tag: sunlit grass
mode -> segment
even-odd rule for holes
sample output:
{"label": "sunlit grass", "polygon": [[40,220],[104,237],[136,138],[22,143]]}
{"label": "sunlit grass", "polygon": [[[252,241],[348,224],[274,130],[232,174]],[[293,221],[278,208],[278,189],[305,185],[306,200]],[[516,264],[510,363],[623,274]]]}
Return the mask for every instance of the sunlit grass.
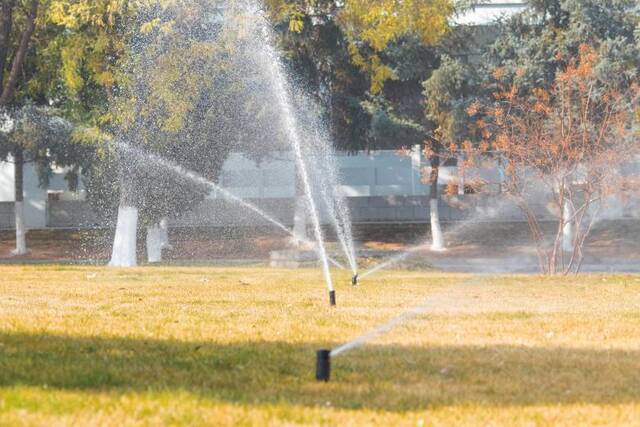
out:
{"label": "sunlit grass", "polygon": [[[348,274],[337,274],[338,308],[331,309],[320,271],[187,267],[122,270],[67,266],[0,266],[0,424],[76,425],[239,424],[415,425],[486,424],[632,424],[640,418],[640,275],[593,275],[565,278],[529,276],[478,276],[412,272],[383,272],[352,289]],[[346,342],[412,307],[423,305],[425,313],[361,348],[334,359],[331,383],[314,381],[315,350]]]}

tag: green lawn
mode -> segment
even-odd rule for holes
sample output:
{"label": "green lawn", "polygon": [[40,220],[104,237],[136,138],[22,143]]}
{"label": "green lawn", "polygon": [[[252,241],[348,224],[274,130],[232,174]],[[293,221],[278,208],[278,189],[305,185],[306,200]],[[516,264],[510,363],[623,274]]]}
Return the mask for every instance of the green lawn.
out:
{"label": "green lawn", "polygon": [[[592,275],[563,278],[528,276],[476,276],[413,272],[384,272],[352,289],[347,274],[337,274],[338,308],[330,308],[320,271],[235,268],[141,268],[127,271],[73,266],[0,266],[0,425],[262,425],[266,424],[387,425],[524,425],[635,424],[640,422],[640,275]],[[425,301],[425,313],[361,348],[333,359],[332,382],[319,384],[314,378],[315,350],[343,343]]]}

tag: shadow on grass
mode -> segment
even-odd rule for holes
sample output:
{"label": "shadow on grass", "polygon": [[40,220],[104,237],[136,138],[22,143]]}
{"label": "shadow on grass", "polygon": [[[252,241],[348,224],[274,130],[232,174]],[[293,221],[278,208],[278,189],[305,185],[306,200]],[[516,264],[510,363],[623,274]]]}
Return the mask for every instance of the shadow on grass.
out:
{"label": "shadow on grass", "polygon": [[370,408],[391,411],[402,411],[461,404],[475,404],[504,406],[585,403],[613,404],[640,400],[640,351],[608,351],[510,346],[480,347],[469,346],[428,348],[372,345],[334,359],[332,381],[325,384],[314,381],[315,345],[282,343],[250,342],[226,345],[207,343],[116,338],[71,337],[48,335],[25,335],[0,333],[0,387],[31,386],[53,389],[122,392],[186,391],[203,398],[242,404],[274,404],[283,403],[310,406],[323,405],[329,400],[335,408]]}

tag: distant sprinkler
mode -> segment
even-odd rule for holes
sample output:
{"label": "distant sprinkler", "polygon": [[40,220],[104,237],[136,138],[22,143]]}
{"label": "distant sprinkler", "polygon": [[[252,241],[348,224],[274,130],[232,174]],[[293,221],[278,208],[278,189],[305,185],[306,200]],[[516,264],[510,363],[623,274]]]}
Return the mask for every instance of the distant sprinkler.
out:
{"label": "distant sprinkler", "polygon": [[352,282],[351,280],[352,286],[357,286],[359,283],[359,277],[358,273],[357,273],[352,276]]}
{"label": "distant sprinkler", "polygon": [[321,381],[328,382],[330,378],[331,362],[331,350],[322,349],[317,351],[316,366],[316,380]]}
{"label": "distant sprinkler", "polygon": [[330,299],[330,305],[332,306],[336,306],[336,299],[335,290],[331,290],[329,293]]}

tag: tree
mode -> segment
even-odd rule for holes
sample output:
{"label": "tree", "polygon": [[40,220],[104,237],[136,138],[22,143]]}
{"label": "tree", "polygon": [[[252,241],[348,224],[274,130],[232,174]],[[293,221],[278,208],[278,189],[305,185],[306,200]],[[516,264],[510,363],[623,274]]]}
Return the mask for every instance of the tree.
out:
{"label": "tree", "polygon": [[[0,158],[7,158],[10,154],[14,155],[15,174],[14,178],[16,201],[15,211],[16,231],[16,248],[12,253],[16,255],[23,255],[27,253],[26,238],[26,225],[24,221],[23,190],[23,165],[28,162],[35,163],[41,185],[47,185],[51,174],[51,164],[61,167],[74,166],[79,153],[74,153],[72,138],[73,126],[67,121],[61,118],[55,109],[48,107],[40,107],[28,104],[16,109],[4,109],[0,118]],[[68,174],[70,186],[74,190],[76,181]]]}
{"label": "tree", "polygon": [[[9,114],[7,110],[15,101],[16,93],[23,78],[23,69],[36,25],[36,20],[40,1],[32,0],[25,5],[26,9],[21,26],[16,25],[19,21],[19,15],[16,10],[18,5],[16,1],[7,1],[2,3],[2,16],[0,20],[0,65],[3,65],[0,69],[0,108],[4,110],[5,115]],[[15,167],[14,179],[15,201],[16,247],[14,254],[23,256],[27,251],[24,212],[23,170],[24,156],[24,146],[11,141],[11,147],[7,143],[9,139],[5,138],[5,159],[7,154],[11,154]],[[17,45],[12,49],[12,41],[14,34],[19,34]],[[9,66],[8,73],[5,80],[5,66]]]}
{"label": "tree", "polygon": [[557,72],[565,68],[571,60],[579,55],[580,46],[587,44],[596,50],[600,59],[597,72],[610,80],[615,78],[619,85],[627,85],[636,79],[640,68],[639,42],[636,31],[640,22],[636,0],[611,0],[604,3],[598,0],[536,0],[528,2],[528,8],[522,12],[501,23],[498,37],[485,56],[485,78],[489,83],[495,70],[499,67],[502,78],[514,82],[523,91],[543,87],[547,88],[554,84]]}
{"label": "tree", "polygon": [[[437,54],[430,48],[449,31],[448,19],[463,7],[462,2],[453,2],[449,0],[414,0],[403,2],[392,0],[350,0],[343,2],[332,0],[317,1],[311,0],[269,0],[268,3],[276,21],[287,23],[288,35],[286,39],[304,40],[300,45],[312,48],[305,51],[313,53],[313,47],[325,43],[325,39],[333,39],[328,45],[334,53],[324,56],[332,66],[314,64],[318,74],[332,75],[339,77],[350,76],[342,85],[336,85],[337,78],[332,80],[332,94],[351,93],[351,99],[360,101],[344,103],[351,106],[361,104],[372,119],[367,121],[361,111],[353,112],[346,117],[357,118],[356,122],[367,124],[368,134],[358,131],[355,139],[352,132],[344,132],[349,138],[337,134],[340,147],[351,149],[378,148],[388,144],[397,148],[408,144],[397,139],[391,141],[385,136],[392,133],[386,126],[400,129],[408,136],[420,139],[414,132],[425,134],[422,124],[424,119],[420,86],[437,64]],[[351,66],[357,67],[367,81],[368,91],[359,83],[360,77],[342,60],[346,56],[350,57]],[[331,34],[331,37],[317,37],[318,34]],[[299,57],[300,50],[294,50],[293,54]],[[323,33],[315,28],[329,29]],[[355,92],[347,90],[354,87],[359,89]],[[385,85],[390,86],[385,94]],[[342,61],[335,61],[338,56]],[[329,113],[338,116],[335,112]]]}
{"label": "tree", "polygon": [[[351,63],[351,58],[346,47],[347,42],[341,29],[335,19],[336,6],[332,0],[305,4],[277,4],[280,2],[268,2],[284,61],[299,86],[307,88],[305,95],[317,104],[320,118],[316,117],[316,124],[321,123],[327,127],[331,138],[326,140],[349,151],[365,145],[366,130],[368,126],[368,118],[360,103],[362,94],[366,92],[368,84],[360,70]],[[296,180],[297,198],[294,213],[294,243],[306,242],[307,203],[304,195],[300,172],[296,170]],[[296,7],[300,7],[302,12],[296,12]]]}
{"label": "tree", "polygon": [[230,151],[250,151],[256,159],[261,156],[261,150],[274,150],[274,145],[265,141],[282,141],[281,114],[269,104],[275,96],[273,85],[264,69],[264,58],[258,24],[247,15],[241,4],[213,3],[203,0],[186,4],[181,2],[153,3],[139,11],[139,26],[132,32],[125,79],[114,105],[113,137],[117,149],[118,185],[107,185],[116,188],[119,201],[118,216],[111,266],[131,266],[136,264],[135,242],[138,222],[152,228],[167,216],[175,217],[191,209],[209,193],[210,188],[171,167],[160,158],[201,175],[211,182],[215,182]]}
{"label": "tree", "polygon": [[[496,86],[502,89],[494,94],[495,102],[485,107],[484,116],[475,124],[484,136],[487,146],[502,153],[506,163],[504,188],[507,195],[513,199],[526,217],[537,249],[542,271],[549,273],[579,271],[584,255],[583,247],[601,208],[611,197],[625,192],[637,178],[624,174],[621,168],[631,158],[640,153],[640,144],[634,128],[637,124],[635,113],[640,105],[640,86],[635,82],[626,87],[621,87],[616,76],[603,80],[598,72],[603,61],[592,47],[581,45],[578,57],[567,59],[568,65],[559,71],[551,86],[525,91],[496,72]],[[543,198],[548,194],[557,223],[557,230],[549,243],[540,224],[540,214],[535,208],[542,190]],[[484,150],[475,151],[469,146],[468,158],[479,158]],[[478,106],[474,105],[469,111],[472,115],[478,114]]]}
{"label": "tree", "polygon": [[340,18],[347,37],[353,62],[363,70],[370,80],[369,98],[364,104],[371,116],[370,141],[377,141],[377,145],[396,148],[419,145],[423,147],[430,164],[430,221],[433,250],[444,250],[444,242],[439,219],[439,208],[438,182],[441,154],[439,137],[442,133],[434,114],[424,114],[424,106],[430,102],[429,96],[435,94],[422,90],[423,82],[433,78],[432,73],[439,68],[441,54],[435,47],[449,31],[449,20],[460,5],[448,0],[421,0],[401,2],[390,0],[367,1],[355,0],[349,2]]}
{"label": "tree", "polygon": [[449,0],[412,0],[400,2],[393,0],[348,0],[338,18],[349,42],[349,49],[355,64],[365,70],[371,81],[371,92],[375,94],[381,92],[385,84],[388,80],[397,78],[397,71],[385,63],[381,55],[390,45],[399,41],[405,36],[410,35],[418,38],[423,45],[434,45],[449,31],[448,20],[456,11],[454,3]]}
{"label": "tree", "polygon": [[[580,46],[587,45],[594,49],[599,61],[593,72],[597,77],[623,92],[637,81],[640,71],[640,41],[638,32],[640,17],[637,13],[637,3],[633,0],[614,0],[604,3],[596,0],[536,0],[530,2],[526,10],[501,23],[499,36],[484,58],[486,66],[482,68],[483,82],[489,94],[504,91],[504,85],[509,84],[517,89],[519,96],[532,95],[535,90],[544,89],[548,90],[555,85],[557,75],[568,67],[580,54]],[[563,232],[565,241],[573,241],[572,232],[577,225],[569,221]],[[499,76],[500,86],[494,76]]]}
{"label": "tree", "polygon": [[[423,83],[426,102],[425,109],[426,116],[435,124],[436,128],[429,144],[425,144],[425,156],[430,159],[431,168],[427,181],[430,185],[430,202],[432,241],[432,248],[436,250],[443,250],[445,243],[440,227],[438,211],[438,188],[439,168],[442,161],[455,156],[458,160],[458,168],[463,170],[463,164],[458,153],[465,144],[469,144],[475,135],[471,135],[469,131],[469,117],[466,112],[470,105],[478,94],[479,88],[475,74],[469,66],[448,56],[444,56],[439,66],[433,73],[430,78]],[[459,190],[464,192],[464,182],[458,182],[463,187]]]}
{"label": "tree", "polygon": [[[97,96],[99,85],[109,86],[112,82],[108,71],[111,61],[102,61],[98,51],[105,51],[113,44],[104,35],[112,31],[116,24],[114,17],[126,8],[126,1],[107,0],[85,1],[52,0],[45,2],[34,0],[8,0],[1,3],[0,32],[0,103],[9,131],[3,135],[0,151],[4,160],[11,158],[15,165],[16,221],[17,247],[15,253],[26,253],[26,247],[23,212],[23,166],[25,162],[36,162],[41,181],[46,183],[52,164],[72,166],[68,178],[71,183],[77,183],[78,163],[88,156],[87,146],[71,147],[74,139],[67,136],[56,139],[39,132],[48,125],[55,126],[51,130],[54,136],[59,129],[54,129],[62,116],[70,120],[64,122],[84,122],[89,117],[97,118],[98,105],[104,97]],[[30,136],[41,139],[29,141]]]}

